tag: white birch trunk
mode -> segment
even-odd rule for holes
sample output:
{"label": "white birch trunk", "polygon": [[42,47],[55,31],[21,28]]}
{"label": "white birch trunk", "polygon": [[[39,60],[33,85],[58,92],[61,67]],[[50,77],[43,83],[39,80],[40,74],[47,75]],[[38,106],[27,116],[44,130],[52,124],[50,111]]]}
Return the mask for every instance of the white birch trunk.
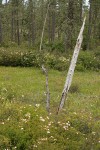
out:
{"label": "white birch trunk", "polygon": [[69,69],[66,80],[62,94],[60,103],[58,108],[57,113],[58,115],[59,111],[63,108],[68,92],[71,85],[72,79],[73,77],[76,64],[80,49],[81,49],[81,45],[83,40],[83,34],[85,23],[86,18],[85,16],[83,23],[83,24],[80,31],[76,44],[73,55]]}

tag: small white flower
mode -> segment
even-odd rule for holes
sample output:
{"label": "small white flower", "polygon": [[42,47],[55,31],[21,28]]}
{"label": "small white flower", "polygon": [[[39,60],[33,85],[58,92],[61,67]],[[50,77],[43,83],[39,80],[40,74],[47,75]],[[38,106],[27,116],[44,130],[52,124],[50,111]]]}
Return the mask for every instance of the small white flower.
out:
{"label": "small white flower", "polygon": [[24,95],[22,95],[22,98],[24,98]]}
{"label": "small white flower", "polygon": [[92,132],[93,135],[97,134],[95,133],[97,132]]}
{"label": "small white flower", "polygon": [[47,141],[47,138],[42,138],[41,141]]}
{"label": "small white flower", "polygon": [[40,104],[38,104],[34,105],[38,108],[40,107]]}
{"label": "small white flower", "polygon": [[9,121],[10,120],[9,116],[7,120]]}
{"label": "small white flower", "polygon": [[49,117],[47,116],[48,121],[49,119]]}
{"label": "small white flower", "polygon": [[33,145],[33,147],[37,147],[37,145]]}
{"label": "small white flower", "polygon": [[48,134],[50,134],[50,131],[47,131]]}
{"label": "small white flower", "polygon": [[24,115],[26,116],[25,117],[31,118],[30,117],[30,115],[32,114],[28,113]]}
{"label": "small white flower", "polygon": [[44,120],[43,117],[40,117],[40,121],[45,122],[45,118]]}
{"label": "small white flower", "polygon": [[77,113],[76,112],[72,113],[76,115]]}
{"label": "small white flower", "polygon": [[80,133],[76,132],[77,135]]}
{"label": "small white flower", "polygon": [[54,141],[57,141],[57,139],[54,139]]}
{"label": "small white flower", "polygon": [[50,138],[55,138],[52,136],[50,136]]}
{"label": "small white flower", "polygon": [[21,119],[22,121],[26,123],[28,121],[25,119]]}

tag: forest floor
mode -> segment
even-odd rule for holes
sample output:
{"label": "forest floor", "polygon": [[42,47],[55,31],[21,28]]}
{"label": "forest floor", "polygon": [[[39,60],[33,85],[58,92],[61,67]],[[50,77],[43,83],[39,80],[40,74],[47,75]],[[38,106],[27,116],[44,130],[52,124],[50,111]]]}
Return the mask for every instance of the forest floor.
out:
{"label": "forest floor", "polygon": [[100,150],[99,127],[100,123],[99,119],[100,109],[99,110],[100,102],[100,79],[99,72],[88,71],[84,72],[75,72],[72,84],[64,109],[60,112],[57,117],[56,114],[57,108],[59,104],[61,95],[67,74],[66,70],[61,72],[54,70],[49,70],[49,84],[51,103],[50,101],[51,112],[49,116],[45,109],[46,93],[45,76],[40,69],[32,68],[28,68],[0,67],[0,107],[1,105],[0,114],[0,150],[8,149],[8,150],[12,149],[23,150],[58,150],[89,150],[91,149],[96,150]]}

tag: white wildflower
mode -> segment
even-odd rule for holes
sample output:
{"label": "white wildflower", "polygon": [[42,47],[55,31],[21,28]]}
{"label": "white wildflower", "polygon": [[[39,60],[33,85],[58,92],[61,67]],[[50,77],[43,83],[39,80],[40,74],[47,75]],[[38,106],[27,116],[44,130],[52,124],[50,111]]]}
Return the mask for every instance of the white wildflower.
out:
{"label": "white wildflower", "polygon": [[9,121],[11,119],[8,117],[7,121]]}
{"label": "white wildflower", "polygon": [[27,119],[20,119],[24,122],[27,123]]}
{"label": "white wildflower", "polygon": [[40,117],[40,121],[45,122],[45,118],[44,120],[43,117]]}
{"label": "white wildflower", "polygon": [[40,107],[40,104],[38,104],[34,105],[38,108]]}
{"label": "white wildflower", "polygon": [[30,117],[30,115],[32,114],[28,113],[24,115],[26,116],[25,117],[31,118]]}
{"label": "white wildflower", "polygon": [[22,95],[22,98],[24,98],[24,95]]}
{"label": "white wildflower", "polygon": [[49,117],[47,116],[48,121],[49,119]]}
{"label": "white wildflower", "polygon": [[55,138],[52,136],[50,136],[50,138]]}
{"label": "white wildflower", "polygon": [[39,140],[43,141],[47,141],[49,139],[46,138],[42,138]]}
{"label": "white wildflower", "polygon": [[97,134],[95,133],[97,132],[92,132],[93,135]]}
{"label": "white wildflower", "polygon": [[54,141],[57,141],[57,139],[54,139]]}
{"label": "white wildflower", "polygon": [[33,145],[33,147],[37,147],[37,145]]}
{"label": "white wildflower", "polygon": [[50,134],[50,131],[47,131],[48,134]]}
{"label": "white wildflower", "polygon": [[76,115],[77,113],[76,112],[72,113]]}

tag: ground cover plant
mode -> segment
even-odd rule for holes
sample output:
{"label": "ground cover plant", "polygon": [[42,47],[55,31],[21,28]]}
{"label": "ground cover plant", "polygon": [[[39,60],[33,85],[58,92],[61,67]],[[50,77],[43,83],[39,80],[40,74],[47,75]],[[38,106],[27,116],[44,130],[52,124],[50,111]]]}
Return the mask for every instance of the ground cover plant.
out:
{"label": "ground cover plant", "polygon": [[[10,47],[6,48],[4,47],[0,47],[0,66],[9,66],[32,67],[40,67],[41,65],[41,63],[43,63],[50,68],[53,69],[61,71],[64,71],[68,69],[69,67],[70,62],[72,57],[72,52],[68,53],[69,54],[58,52],[60,51],[53,52],[49,52],[51,51],[44,50],[40,53],[38,50],[30,49],[23,47],[19,47],[15,46],[17,47]],[[79,55],[78,61],[77,63],[76,70],[81,71],[89,70],[98,71],[100,68],[100,55],[99,51],[95,51],[96,52],[90,51],[81,51]],[[97,49],[99,50],[99,48]]]}
{"label": "ground cover plant", "polygon": [[0,107],[1,105],[0,114],[0,150],[9,149],[26,150],[45,150],[49,150],[53,149],[54,150],[89,150],[91,149],[96,150],[100,150],[99,127],[100,122],[99,119],[99,115],[100,111],[98,107],[100,103],[100,89],[99,87],[100,83],[99,72],[88,71],[86,72],[75,72],[72,85],[69,94],[68,99],[64,108],[59,114],[60,115],[56,116],[56,112],[60,99],[61,94],[65,80],[66,75],[67,71],[60,72],[56,70],[49,70],[49,83],[51,102],[51,112],[49,116],[45,108],[46,91],[45,90],[45,77],[41,70],[36,68],[24,68],[0,67]]}

